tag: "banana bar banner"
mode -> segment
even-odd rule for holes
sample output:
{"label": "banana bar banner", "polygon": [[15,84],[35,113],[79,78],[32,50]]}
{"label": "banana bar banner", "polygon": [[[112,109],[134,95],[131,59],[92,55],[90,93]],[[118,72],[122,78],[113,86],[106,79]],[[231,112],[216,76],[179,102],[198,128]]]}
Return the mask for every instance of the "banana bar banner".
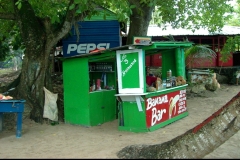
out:
{"label": "banana bar banner", "polygon": [[186,104],[186,90],[182,90],[173,92],[170,93],[161,95],[145,99],[146,109],[146,119],[147,127],[150,127],[158,124],[162,122],[172,118],[186,111],[187,111]]}

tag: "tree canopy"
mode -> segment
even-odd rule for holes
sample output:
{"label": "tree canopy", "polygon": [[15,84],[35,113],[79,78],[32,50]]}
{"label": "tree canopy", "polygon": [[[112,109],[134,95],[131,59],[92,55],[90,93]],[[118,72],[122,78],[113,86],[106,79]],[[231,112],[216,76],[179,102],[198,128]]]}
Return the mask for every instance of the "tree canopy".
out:
{"label": "tree canopy", "polygon": [[233,11],[232,7],[228,2],[228,0],[205,0],[201,1],[197,0],[171,0],[166,3],[162,3],[161,1],[156,1],[159,2],[158,7],[157,5],[157,10],[162,18],[161,24],[158,25],[160,25],[168,23],[169,25],[170,23],[173,28],[185,28],[189,29],[196,30],[202,27],[203,28],[207,28],[211,32],[218,30],[220,30],[224,25],[226,20],[230,18],[230,15],[226,13],[230,13]]}
{"label": "tree canopy", "polygon": [[228,25],[235,26],[240,26],[240,0],[237,0],[234,6],[234,11],[232,16],[231,19],[230,18],[227,22]]}

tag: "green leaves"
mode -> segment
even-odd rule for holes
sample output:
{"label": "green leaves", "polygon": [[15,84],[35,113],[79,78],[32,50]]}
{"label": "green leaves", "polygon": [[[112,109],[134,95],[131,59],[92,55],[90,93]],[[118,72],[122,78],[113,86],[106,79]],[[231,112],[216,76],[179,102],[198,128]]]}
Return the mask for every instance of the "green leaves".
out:
{"label": "green leaves", "polygon": [[53,16],[51,19],[51,23],[53,24],[57,22],[58,24],[60,21],[60,20],[58,16]]}
{"label": "green leaves", "polygon": [[130,5],[130,9],[132,9],[136,7],[135,5]]}
{"label": "green leaves", "polygon": [[205,58],[211,57],[212,58],[216,58],[217,54],[216,56],[216,53],[211,49],[207,47],[211,47],[207,45],[202,45],[202,44],[200,45],[195,45],[189,48],[185,51],[185,58],[186,58],[191,55],[191,56]]}
{"label": "green leaves", "polygon": [[71,4],[73,5],[70,5],[69,10],[71,10],[75,8],[75,4]]}
{"label": "green leaves", "polygon": [[168,0],[167,3],[163,3],[163,1],[157,1],[157,7],[155,8],[155,12],[160,13],[158,14],[154,13],[153,18],[154,22],[157,19],[161,19],[161,25],[170,24],[174,28],[185,28],[193,30],[195,30],[199,28],[206,28],[211,32],[217,31],[221,29],[229,18],[232,11],[232,6],[228,5],[228,0],[205,0],[201,1],[197,0]]}
{"label": "green leaves", "polygon": [[[88,1],[86,0],[74,0],[74,3],[70,5],[69,10],[71,10],[75,8],[76,6],[76,5],[80,4],[84,5],[82,4],[87,4]],[[81,13],[81,11],[79,8],[76,13]]]}
{"label": "green leaves", "polygon": [[240,36],[235,36],[233,37],[228,37],[227,40],[222,49],[220,52],[220,60],[223,62],[227,62],[232,56],[232,54],[230,53],[232,53],[239,49],[240,45]]}
{"label": "green leaves", "polygon": [[83,12],[79,9],[77,10],[76,11],[77,14],[79,14]]}
{"label": "green leaves", "polygon": [[16,7],[20,10],[22,6],[22,0],[19,0],[14,4],[18,6]]}
{"label": "green leaves", "polygon": [[240,26],[240,20],[239,22],[240,12],[240,1],[238,0],[236,3],[236,4],[233,9],[233,12],[236,14],[230,15],[228,16],[231,17],[226,20],[227,22],[227,24],[234,26]]}
{"label": "green leaves", "polygon": [[6,60],[5,59],[9,52],[10,51],[8,43],[5,41],[1,41],[0,39],[0,61]]}
{"label": "green leaves", "polygon": [[86,3],[88,1],[86,0],[74,0],[74,4],[79,4],[83,2]]}

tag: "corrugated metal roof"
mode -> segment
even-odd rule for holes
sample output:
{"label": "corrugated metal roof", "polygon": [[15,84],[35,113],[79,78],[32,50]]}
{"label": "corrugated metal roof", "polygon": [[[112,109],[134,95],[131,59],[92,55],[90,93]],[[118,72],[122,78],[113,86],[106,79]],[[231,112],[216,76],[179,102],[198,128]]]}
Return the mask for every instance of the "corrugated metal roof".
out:
{"label": "corrugated metal roof", "polygon": [[163,28],[159,27],[156,25],[151,25],[148,27],[148,31],[147,36],[159,36],[176,35],[235,35],[240,34],[240,27],[232,26],[225,26],[223,27],[221,32],[217,32],[211,33],[206,29],[200,29],[193,32],[190,30],[179,28],[181,29],[174,29],[170,26],[168,26],[166,30],[163,30]]}

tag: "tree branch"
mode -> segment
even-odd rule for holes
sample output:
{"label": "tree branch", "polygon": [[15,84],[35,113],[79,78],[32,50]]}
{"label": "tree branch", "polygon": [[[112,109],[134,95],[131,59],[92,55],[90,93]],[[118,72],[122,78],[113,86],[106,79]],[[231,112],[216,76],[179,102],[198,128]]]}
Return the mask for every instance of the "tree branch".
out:
{"label": "tree branch", "polygon": [[16,19],[14,14],[10,13],[0,13],[0,19],[13,20],[15,20]]}
{"label": "tree branch", "polygon": [[[51,40],[49,40],[53,43],[55,43],[56,39],[57,41],[63,38],[71,29],[73,25],[76,21],[82,20],[87,16],[88,12],[88,11],[83,12],[80,14],[76,16],[75,14],[78,7],[78,5],[76,5],[74,9],[70,10],[69,9],[66,15],[65,19],[62,26],[59,31],[54,32]],[[70,0],[69,5],[69,6],[75,2],[72,0]]]}

